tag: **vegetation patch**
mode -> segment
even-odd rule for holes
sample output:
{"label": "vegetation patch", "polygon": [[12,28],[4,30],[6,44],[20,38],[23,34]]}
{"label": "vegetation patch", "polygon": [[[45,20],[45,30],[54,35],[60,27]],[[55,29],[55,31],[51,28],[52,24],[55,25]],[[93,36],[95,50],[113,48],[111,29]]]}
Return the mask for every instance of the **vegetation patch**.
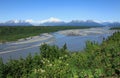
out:
{"label": "vegetation patch", "polygon": [[0,26],[0,42],[5,43],[3,42],[10,41],[15,41],[21,38],[24,38],[32,36],[40,35],[42,33],[48,33],[55,32],[60,30],[73,29],[78,29],[89,28],[91,27],[83,26],[78,27],[80,26],[29,26],[31,27],[27,26],[21,26],[23,27],[17,26],[7,26],[9,27],[5,26]]}
{"label": "vegetation patch", "polygon": [[103,42],[101,45],[96,44],[98,43],[93,43],[88,41],[86,44],[86,48],[84,51],[80,52],[69,52],[67,49],[66,43],[62,48],[58,48],[57,46],[50,46],[46,44],[43,44],[40,48],[41,52],[38,54],[37,54],[34,56],[29,55],[26,59],[21,58],[18,60],[11,60],[8,62],[4,64],[1,58],[0,63],[0,78],[116,78],[120,77],[120,32],[117,32],[112,35],[112,36],[105,40]]}
{"label": "vegetation patch", "polygon": [[112,27],[111,30],[120,30],[120,27]]}

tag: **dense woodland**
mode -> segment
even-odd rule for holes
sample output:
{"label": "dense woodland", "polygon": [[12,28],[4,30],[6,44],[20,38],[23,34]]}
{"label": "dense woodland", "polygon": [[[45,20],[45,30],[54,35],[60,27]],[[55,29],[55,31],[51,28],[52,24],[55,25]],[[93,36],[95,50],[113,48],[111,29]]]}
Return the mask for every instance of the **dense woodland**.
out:
{"label": "dense woodland", "polygon": [[89,42],[91,41],[86,42],[86,47],[84,51],[78,52],[72,52],[68,51],[67,46],[67,44],[64,45],[63,48],[59,48],[56,46],[50,46],[46,44],[42,45],[40,48],[41,52],[40,53],[35,55],[36,56],[31,56],[30,53],[26,59],[21,58],[18,60],[9,60],[9,62],[5,63],[4,64],[1,58],[0,63],[0,78],[119,78],[120,76],[120,32],[116,32],[111,36],[104,40],[102,44],[100,44],[100,45],[95,42]]}
{"label": "dense woodland", "polygon": [[31,36],[40,35],[42,33],[49,33],[54,32],[59,30],[74,29],[91,28],[86,26],[81,27],[77,26],[0,26],[0,42],[13,41],[17,40],[21,38],[25,38]]}
{"label": "dense woodland", "polygon": [[112,27],[111,30],[120,30],[120,26],[116,27]]}

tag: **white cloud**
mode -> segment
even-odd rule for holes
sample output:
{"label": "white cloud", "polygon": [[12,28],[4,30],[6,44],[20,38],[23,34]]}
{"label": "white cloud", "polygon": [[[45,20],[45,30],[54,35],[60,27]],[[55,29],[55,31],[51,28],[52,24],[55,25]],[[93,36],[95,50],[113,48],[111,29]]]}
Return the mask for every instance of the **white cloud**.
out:
{"label": "white cloud", "polygon": [[35,22],[35,21],[31,19],[28,19],[24,21],[27,22],[31,23]]}
{"label": "white cloud", "polygon": [[49,19],[41,20],[36,20],[28,19],[24,21],[27,22],[31,23],[35,25],[47,22],[61,22],[61,20],[57,18],[51,17]]}
{"label": "white cloud", "polygon": [[11,20],[11,22],[18,23],[21,21],[19,20]]}
{"label": "white cloud", "polygon": [[45,20],[41,20],[40,23],[51,22],[61,22],[61,20],[57,18],[52,17],[50,18]]}

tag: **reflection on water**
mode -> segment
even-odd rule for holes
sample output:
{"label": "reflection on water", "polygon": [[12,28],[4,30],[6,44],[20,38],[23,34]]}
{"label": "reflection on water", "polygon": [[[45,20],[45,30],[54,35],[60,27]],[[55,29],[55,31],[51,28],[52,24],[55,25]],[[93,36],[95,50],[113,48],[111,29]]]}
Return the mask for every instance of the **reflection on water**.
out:
{"label": "reflection on water", "polygon": [[[31,43],[17,44],[13,44],[12,42],[10,43],[0,44],[0,57],[2,57],[5,63],[10,57],[13,59],[18,59],[20,56],[24,58],[30,53],[33,55],[36,53],[39,53],[40,52],[39,47],[40,44],[44,42],[46,42],[51,45],[56,45],[60,47],[61,47],[66,43],[68,48],[70,51],[74,51],[83,50],[85,48],[85,44],[87,40],[99,42],[97,43],[101,43],[104,37],[105,38],[106,38],[112,34],[113,32],[106,33],[100,34],[90,34],[89,32],[89,35],[81,36],[68,36],[61,34],[57,32],[53,33],[50,33],[54,36],[53,37],[46,40],[40,41],[36,41]],[[106,32],[110,30],[104,28],[103,30]],[[95,30],[95,29],[96,28],[92,29]]]}

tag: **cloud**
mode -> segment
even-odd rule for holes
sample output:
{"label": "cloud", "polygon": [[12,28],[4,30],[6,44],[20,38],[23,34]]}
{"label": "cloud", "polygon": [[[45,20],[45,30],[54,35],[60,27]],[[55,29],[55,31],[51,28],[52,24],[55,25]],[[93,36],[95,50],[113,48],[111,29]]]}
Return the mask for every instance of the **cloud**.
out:
{"label": "cloud", "polygon": [[34,24],[39,24],[47,22],[61,22],[61,20],[57,18],[51,17],[49,19],[41,20],[36,20],[28,19],[24,21]]}
{"label": "cloud", "polygon": [[45,20],[41,20],[41,23],[50,22],[61,22],[61,20],[57,18],[52,17],[50,18]]}
{"label": "cloud", "polygon": [[35,21],[31,19],[28,19],[24,21],[27,22],[31,23],[35,22]]}

